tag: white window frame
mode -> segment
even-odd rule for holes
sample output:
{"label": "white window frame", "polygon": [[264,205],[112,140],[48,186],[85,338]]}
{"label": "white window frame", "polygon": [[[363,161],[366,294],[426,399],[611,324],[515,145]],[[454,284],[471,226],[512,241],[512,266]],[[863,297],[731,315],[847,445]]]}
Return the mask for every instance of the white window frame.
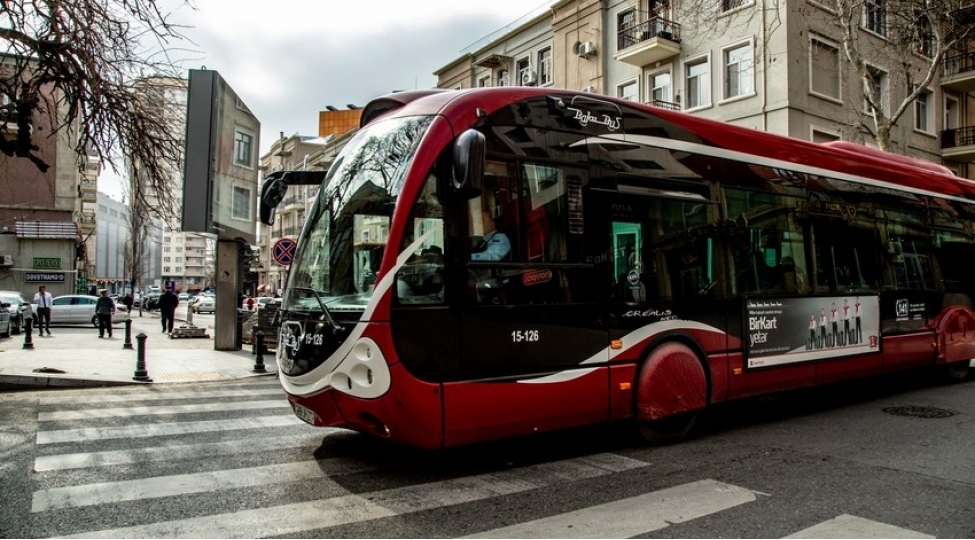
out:
{"label": "white window frame", "polygon": [[[537,63],[536,86],[551,86],[554,82],[554,50],[552,46],[548,45],[536,51]],[[547,58],[542,56],[547,52],[548,54]]]}
{"label": "white window frame", "polygon": [[[524,86],[523,82],[525,78],[524,76],[531,71],[532,67],[531,58],[530,54],[518,59],[515,63],[516,69],[516,84],[513,86]],[[537,73],[536,75],[536,86],[537,84]]]}
{"label": "white window frame", "polygon": [[[843,86],[841,64],[840,49],[839,44],[816,34],[810,34],[808,42],[808,66],[809,86],[808,90],[811,95],[839,104],[843,104]],[[813,58],[817,51],[815,44],[817,41],[821,46],[833,49],[836,53],[836,83],[837,96],[833,96],[819,92],[814,88],[813,81],[817,79],[813,69],[815,65]]]}
{"label": "white window frame", "polygon": [[[683,64],[682,75],[682,82],[684,98],[682,102],[685,112],[696,111],[712,107],[713,105],[712,61],[710,50],[709,52],[686,59]],[[707,87],[707,94],[697,106],[690,106],[689,77],[689,68],[705,63],[707,67],[707,84],[700,87]]]}
{"label": "white window frame", "polygon": [[639,78],[634,78],[622,82],[616,85],[616,97],[620,99],[628,99],[628,98],[624,96],[622,91],[623,89],[632,85],[634,86],[634,91],[631,98],[629,98],[630,101],[638,102],[640,97]]}
{"label": "white window frame", "polygon": [[670,80],[668,93],[670,94],[668,100],[659,100],[671,103],[677,103],[677,100],[675,96],[675,89],[673,69],[672,64],[665,67],[648,73],[647,72],[646,81],[646,103],[652,103],[656,101],[654,94],[657,88],[654,84],[654,78],[660,75],[666,74],[670,76]]}
{"label": "white window frame", "polygon": [[510,69],[504,68],[499,68],[496,73],[497,77],[496,78],[498,87],[511,86],[510,75]]}
{"label": "white window frame", "polygon": [[[926,135],[935,136],[935,125],[934,118],[936,110],[934,106],[935,100],[935,95],[933,91],[926,89],[920,94],[919,94],[912,105],[913,115],[913,125],[914,131]],[[924,110],[924,119],[920,118],[919,109],[923,104]],[[923,97],[923,102],[917,101]]]}
{"label": "white window frame", "polygon": [[829,136],[834,137],[838,141],[842,140],[842,136],[840,131],[833,129],[825,128],[820,126],[814,125],[810,125],[809,138],[810,142],[815,142],[816,138],[815,135],[818,133]]}
{"label": "white window frame", "polygon": [[[718,6],[719,16],[730,14],[749,8],[755,4],[755,0],[720,0]],[[729,7],[725,10],[725,4],[733,4],[731,3],[738,4]]]}
{"label": "white window frame", "polygon": [[[874,73],[883,75],[880,81],[881,106],[886,117],[890,115],[890,74],[889,70],[880,67],[872,64],[866,63],[866,67]],[[862,96],[863,102],[863,111],[867,114],[872,116],[873,112],[865,96]]]}
{"label": "white window frame", "polygon": [[[721,53],[722,62],[721,77],[722,99],[720,103],[726,103],[748,98],[756,95],[755,66],[755,54],[756,52],[753,39],[750,38],[746,40],[737,42],[722,48]],[[746,47],[749,51],[750,55],[745,73],[739,75],[741,80],[747,80],[750,88],[740,91],[737,95],[728,95],[729,89],[728,69],[730,64],[728,59],[729,53]]]}
{"label": "white window frame", "polygon": [[[862,29],[876,36],[886,39],[889,28],[888,9],[887,0],[865,0],[862,5],[861,26]],[[881,13],[881,18],[880,23],[882,28],[876,29],[871,27],[870,18],[867,12],[873,12],[873,8],[878,9]]]}
{"label": "white window frame", "polygon": [[[960,125],[961,118],[960,113],[960,108],[961,102],[958,97],[945,93],[943,99],[942,130],[957,129]],[[949,110],[949,102],[954,102],[954,107]],[[954,115],[949,116],[952,112]]]}
{"label": "white window frame", "polygon": [[[254,169],[254,161],[255,151],[254,144],[256,140],[255,134],[248,129],[246,129],[241,126],[235,126],[233,149],[233,165],[249,169]],[[246,149],[244,146],[242,136],[247,138]]]}
{"label": "white window frame", "polygon": [[[252,205],[251,203],[253,195],[250,186],[234,184],[232,189],[231,200],[231,219],[245,221],[252,221],[251,209]],[[244,214],[238,211],[244,209]],[[177,248],[177,251],[182,251],[182,248]],[[243,202],[243,207],[239,204]]]}

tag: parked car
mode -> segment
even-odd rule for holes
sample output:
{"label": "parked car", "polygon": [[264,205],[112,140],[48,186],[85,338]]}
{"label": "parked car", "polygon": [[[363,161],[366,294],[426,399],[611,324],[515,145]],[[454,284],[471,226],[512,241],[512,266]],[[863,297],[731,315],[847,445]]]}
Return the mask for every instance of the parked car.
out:
{"label": "parked car", "polygon": [[184,292],[178,294],[178,298],[181,302],[189,300],[190,296],[188,293]]}
{"label": "parked car", "polygon": [[[82,324],[89,323],[97,327],[98,322],[95,310],[99,297],[87,295],[67,295],[55,297],[52,302],[51,319],[51,325],[72,324]],[[112,324],[121,323],[129,319],[130,314],[125,306],[121,304],[115,304],[116,311],[112,318]]]}
{"label": "parked car", "polygon": [[30,305],[29,301],[25,299],[19,291],[7,290],[0,290],[0,304],[10,304],[8,308],[11,316],[11,329],[13,334],[17,334],[21,333],[25,325],[25,320],[23,310]]}
{"label": "parked car", "polygon": [[161,295],[160,293],[149,293],[143,298],[142,302],[142,306],[144,310],[151,311],[157,309],[159,309],[158,302]]}
{"label": "parked car", "polygon": [[215,313],[215,299],[211,296],[198,296],[189,304],[189,308],[195,313]]}
{"label": "parked car", "polygon": [[2,303],[0,306],[0,338],[10,337],[11,333],[11,314],[7,303]]}

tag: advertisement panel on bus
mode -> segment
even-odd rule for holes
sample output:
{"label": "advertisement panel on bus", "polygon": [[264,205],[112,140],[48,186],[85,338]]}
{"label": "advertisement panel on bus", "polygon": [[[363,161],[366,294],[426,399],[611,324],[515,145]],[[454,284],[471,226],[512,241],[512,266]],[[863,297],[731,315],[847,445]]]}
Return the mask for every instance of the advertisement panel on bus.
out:
{"label": "advertisement panel on bus", "polygon": [[799,298],[747,298],[745,311],[747,334],[746,344],[747,364],[749,368],[772,366],[878,352],[880,344],[880,313],[878,296],[827,296]]}

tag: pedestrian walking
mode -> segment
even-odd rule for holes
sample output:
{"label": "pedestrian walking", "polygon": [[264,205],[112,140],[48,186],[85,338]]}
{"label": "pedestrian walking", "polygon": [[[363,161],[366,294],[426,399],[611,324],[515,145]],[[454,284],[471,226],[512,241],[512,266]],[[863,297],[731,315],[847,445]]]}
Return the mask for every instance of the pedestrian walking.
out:
{"label": "pedestrian walking", "polygon": [[124,306],[126,306],[127,310],[131,313],[134,304],[134,300],[131,294],[127,293],[121,300]]}
{"label": "pedestrian walking", "polygon": [[170,333],[173,331],[175,311],[179,303],[178,297],[171,289],[167,288],[162,294],[159,299],[158,304],[161,315],[162,329],[163,333]]}
{"label": "pedestrian walking", "polygon": [[104,288],[96,304],[96,315],[98,320],[99,338],[104,338],[106,333],[110,339],[112,336],[112,318],[116,310],[114,301],[108,295],[108,291]]}
{"label": "pedestrian walking", "polygon": [[46,291],[46,287],[41,285],[34,297],[33,301],[37,306],[38,335],[43,336],[46,329],[47,336],[51,336],[50,327],[51,308],[53,304],[53,298],[51,294]]}

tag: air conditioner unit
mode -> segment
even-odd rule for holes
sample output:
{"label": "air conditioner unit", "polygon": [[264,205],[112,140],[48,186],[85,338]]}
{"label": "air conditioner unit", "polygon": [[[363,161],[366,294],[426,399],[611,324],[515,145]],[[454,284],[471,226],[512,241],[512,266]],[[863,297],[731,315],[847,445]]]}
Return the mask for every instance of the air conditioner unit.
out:
{"label": "air conditioner unit", "polygon": [[596,90],[595,86],[587,86],[581,89],[582,92],[590,93],[594,93],[597,91]]}
{"label": "air conditioner unit", "polygon": [[587,41],[580,44],[578,48],[578,55],[584,57],[593,56],[596,52],[596,44],[590,41]]}
{"label": "air conditioner unit", "polygon": [[13,256],[8,254],[0,254],[0,267],[8,267],[13,266]]}
{"label": "air conditioner unit", "polygon": [[524,72],[522,76],[521,84],[525,86],[530,86],[536,84],[537,76],[536,72],[532,70],[527,70],[529,71]]}

